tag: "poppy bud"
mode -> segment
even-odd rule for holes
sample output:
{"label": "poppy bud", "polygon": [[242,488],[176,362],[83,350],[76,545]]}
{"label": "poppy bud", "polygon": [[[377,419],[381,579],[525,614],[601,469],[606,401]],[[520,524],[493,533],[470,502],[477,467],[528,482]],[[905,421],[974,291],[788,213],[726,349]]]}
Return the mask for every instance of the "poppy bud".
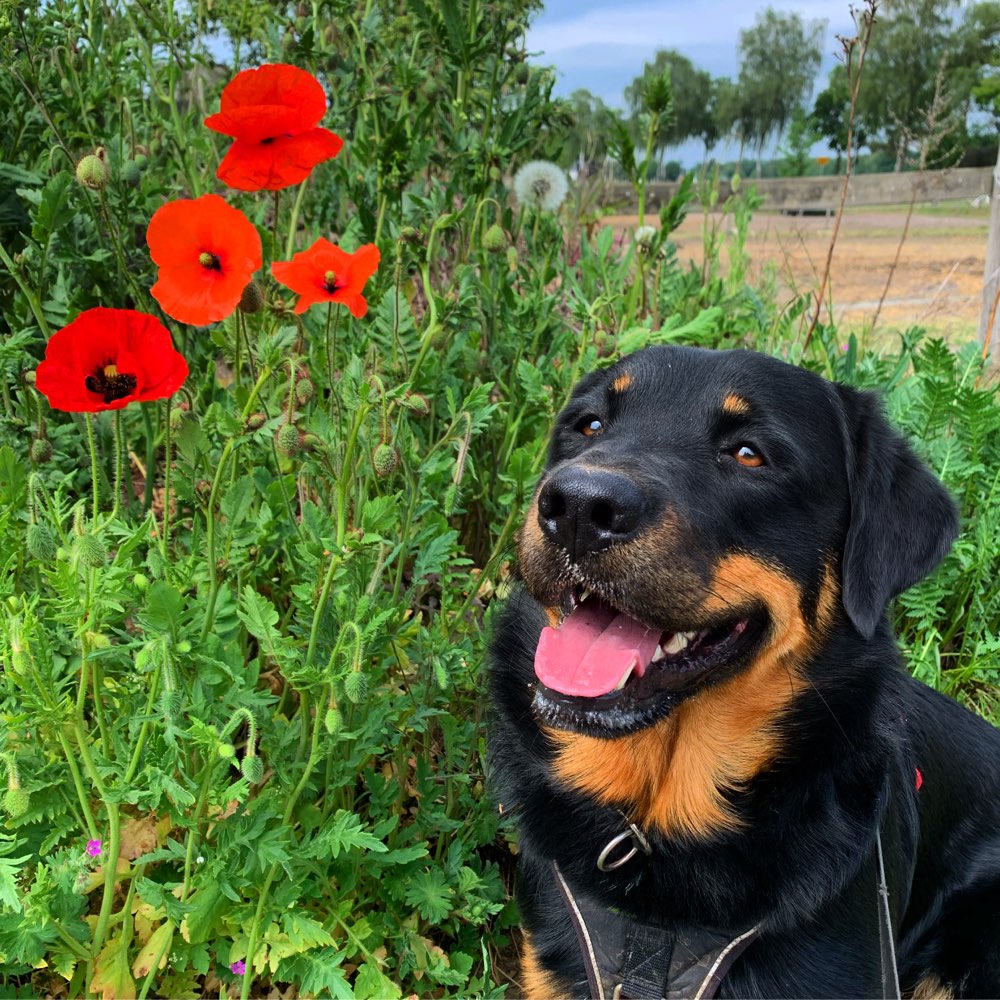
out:
{"label": "poppy bud", "polygon": [[79,183],[92,190],[101,191],[107,186],[109,179],[109,173],[101,151],[86,155],[78,162],[76,169],[76,177]]}
{"label": "poppy bud", "polygon": [[259,757],[255,756],[245,756],[241,764],[241,770],[245,778],[252,784],[257,784],[262,780],[264,771],[263,765]]}
{"label": "poppy bud", "polygon": [[85,566],[92,568],[99,568],[106,563],[108,554],[106,548],[99,538],[90,534],[85,534],[78,537],[76,543],[78,557]]}
{"label": "poppy bud", "polygon": [[53,452],[52,446],[50,441],[44,438],[37,438],[32,442],[29,453],[32,462],[38,464],[44,464],[50,460]]}
{"label": "poppy bud", "polygon": [[416,415],[422,417],[428,415],[430,411],[430,405],[427,397],[422,394],[416,393],[409,393],[402,401],[404,406]]}
{"label": "poppy bud", "polygon": [[149,579],[144,574],[136,573],[133,577],[133,585],[139,593],[147,591],[150,584]]}
{"label": "poppy bud", "polygon": [[136,188],[139,186],[141,179],[141,172],[137,163],[133,160],[127,160],[123,166],[121,176],[124,183],[129,187]]}
{"label": "poppy bud", "polygon": [[303,449],[312,452],[323,446],[323,441],[319,436],[313,433],[307,433],[302,436],[301,445]]}
{"label": "poppy bud", "polygon": [[523,85],[527,83],[530,76],[530,69],[527,63],[522,62],[517,64],[514,71],[514,79],[517,84]]}
{"label": "poppy bud", "polygon": [[255,281],[251,280],[243,289],[238,305],[239,310],[246,314],[254,314],[260,311],[264,307],[265,302],[262,290],[259,284]]}
{"label": "poppy bud", "polygon": [[211,483],[205,479],[201,479],[195,485],[195,494],[202,503],[207,503],[210,498],[211,492]]}
{"label": "poppy bud", "polygon": [[380,478],[386,478],[394,472],[400,463],[400,457],[398,451],[386,442],[382,442],[372,452],[371,459],[376,475]]}
{"label": "poppy bud", "polygon": [[483,237],[482,244],[483,248],[491,253],[497,253],[503,250],[509,245],[507,236],[502,227],[498,224],[492,224],[486,231]]}
{"label": "poppy bud", "polygon": [[220,743],[217,749],[218,756],[223,759],[232,759],[235,755],[235,749],[232,744],[227,742],[228,743]]}
{"label": "poppy bud", "polygon": [[329,735],[334,736],[338,734],[342,727],[343,723],[343,718],[341,712],[335,707],[329,707],[324,718],[324,725]]}
{"label": "poppy bud", "polygon": [[500,180],[502,176],[502,172],[498,166],[494,165],[489,168],[488,173],[490,180],[496,182]]}
{"label": "poppy bud", "polygon": [[137,151],[133,161],[140,171],[144,170],[148,162],[148,158],[146,154]]}
{"label": "poppy bud", "polygon": [[508,269],[511,271],[515,271],[518,266],[518,253],[516,247],[510,246],[507,250],[507,259]]}
{"label": "poppy bud", "polygon": [[406,243],[417,244],[421,242],[421,237],[418,230],[411,226],[407,226],[400,231],[399,238],[400,241]]}
{"label": "poppy bud", "polygon": [[27,550],[32,557],[42,562],[49,562],[55,559],[57,551],[55,542],[52,534],[48,527],[43,524],[34,523],[29,525],[27,532]]}
{"label": "poppy bud", "polygon": [[348,698],[352,703],[357,704],[363,702],[367,699],[368,691],[368,680],[365,674],[360,671],[351,671],[344,679],[345,692]]}
{"label": "poppy bud", "polygon": [[10,818],[16,819],[25,814],[29,807],[29,794],[22,788],[18,787],[8,789],[4,795],[3,802],[4,809]]}
{"label": "poppy bud", "polygon": [[255,431],[260,429],[266,421],[266,417],[264,413],[256,412],[247,417],[246,426],[247,431]]}
{"label": "poppy bud", "polygon": [[295,456],[298,452],[300,447],[300,439],[298,430],[293,424],[285,423],[278,428],[275,434],[274,441],[275,447],[279,454],[283,455],[290,458]]}
{"label": "poppy bud", "polygon": [[307,379],[301,379],[296,383],[295,390],[295,395],[297,400],[300,405],[304,405],[310,401],[314,394],[314,387],[312,382]]}
{"label": "poppy bud", "polygon": [[185,417],[185,411],[181,408],[175,407],[171,409],[170,416],[170,427],[173,432],[178,432],[183,425]]}

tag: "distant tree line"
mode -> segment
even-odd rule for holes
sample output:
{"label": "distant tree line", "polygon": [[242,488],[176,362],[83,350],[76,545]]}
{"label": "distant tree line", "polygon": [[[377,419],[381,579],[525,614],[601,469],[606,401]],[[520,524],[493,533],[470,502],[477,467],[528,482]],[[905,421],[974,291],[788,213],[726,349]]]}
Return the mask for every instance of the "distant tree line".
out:
{"label": "distant tree line", "polygon": [[[757,16],[753,27],[740,32],[738,77],[713,77],[675,49],[659,50],[625,90],[626,112],[615,110],[584,88],[574,92],[566,103],[570,125],[562,152],[562,164],[592,171],[622,146],[612,138],[624,124],[638,143],[645,145],[655,113],[653,170],[666,177],[680,173],[680,163],[666,159],[669,151],[692,139],[702,141],[707,161],[722,140],[738,143],[740,163],[751,153],[760,174],[763,153],[777,141],[781,172],[795,176],[815,168],[809,149],[822,140],[833,153],[831,169],[839,174],[846,149],[850,104],[847,66],[838,63],[814,98],[827,23],[767,8]],[[854,120],[853,155],[866,148],[895,171],[911,166],[981,165],[994,162],[1000,125],[1000,0],[983,0],[964,7],[960,0],[882,0],[867,55]],[[648,104],[651,94],[657,103],[654,112]]]}

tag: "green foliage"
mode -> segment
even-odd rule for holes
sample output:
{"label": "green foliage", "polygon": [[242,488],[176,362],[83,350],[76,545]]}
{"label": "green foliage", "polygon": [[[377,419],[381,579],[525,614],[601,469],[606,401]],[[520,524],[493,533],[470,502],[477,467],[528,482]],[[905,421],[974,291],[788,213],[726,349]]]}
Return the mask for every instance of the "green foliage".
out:
{"label": "green foliage", "polygon": [[[0,817],[0,988],[19,995],[192,996],[270,991],[341,997],[501,995],[491,957],[509,945],[511,853],[483,785],[483,609],[509,578],[514,536],[541,467],[552,418],[582,373],[648,343],[751,345],[799,358],[805,299],[779,311],[767,290],[748,286],[747,228],[758,198],[736,178],[720,198],[719,174],[686,177],[643,239],[513,207],[504,173],[558,145],[566,108],[550,99],[551,73],[525,65],[523,33],[534,4],[319,2],[308,6],[220,0],[210,5],[21,5],[2,31],[0,210],[0,590],[0,772],[7,780]],[[365,290],[370,311],[360,320],[338,308],[295,314],[266,266],[258,278],[264,307],[198,330],[165,320],[192,373],[173,401],[120,410],[127,469],[117,493],[115,419],[52,412],[32,379],[50,333],[90,306],[134,307],[157,315],[144,228],[164,201],[220,189],[213,174],[226,143],[201,125],[235,68],[284,60],[317,74],[331,99],[325,123],[345,137],[344,151],[300,188],[275,196],[226,193],[259,227],[268,265],[335,231],[347,247],[376,241],[383,263]],[[856,384],[885,386],[890,408],[962,499],[967,531],[939,575],[898,602],[905,645],[919,675],[986,708],[1000,614],[988,582],[996,577],[997,406],[972,361],[910,335],[894,355],[840,350],[836,331],[822,327],[802,361]],[[703,266],[682,264],[670,235],[697,206],[704,212]],[[639,155],[624,124],[610,140],[642,188],[657,132]],[[76,162],[103,148],[110,178],[100,191],[75,182]],[[229,44],[234,65],[219,71],[205,41],[213,33]]]}

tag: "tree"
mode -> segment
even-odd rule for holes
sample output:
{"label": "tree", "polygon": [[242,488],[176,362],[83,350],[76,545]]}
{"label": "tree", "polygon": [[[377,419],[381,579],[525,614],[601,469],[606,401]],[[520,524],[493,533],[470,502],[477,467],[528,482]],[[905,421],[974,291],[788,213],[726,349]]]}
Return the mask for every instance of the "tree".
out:
{"label": "tree", "polygon": [[616,112],[584,87],[574,91],[566,101],[572,120],[559,161],[566,168],[576,165],[583,174],[594,165],[603,161],[608,151],[608,138]]}
{"label": "tree", "polygon": [[739,44],[740,66],[738,81],[738,101],[735,118],[737,132],[742,145],[750,143],[756,148],[759,173],[762,150],[768,141],[783,132],[794,112],[808,100],[821,59],[821,47],[826,21],[804,21],[798,13],[786,14],[767,8],[758,14],[752,28],[741,31]]}
{"label": "tree", "polygon": [[654,141],[659,160],[667,148],[677,145],[692,137],[702,137],[711,127],[712,119],[710,107],[711,102],[712,82],[710,74],[697,68],[688,58],[673,50],[658,50],[652,62],[644,65],[642,73],[626,87],[625,98],[633,116],[634,133],[639,141],[645,141],[645,131],[639,119],[642,112],[647,109],[649,88],[668,72],[672,102],[672,115],[662,116]]}
{"label": "tree", "polygon": [[[872,137],[878,136],[882,144],[894,154],[896,171],[902,169],[909,145],[923,135],[928,111],[935,102],[940,102],[940,76],[943,71],[948,80],[948,94],[956,101],[960,99],[962,87],[954,86],[961,42],[952,16],[959,8],[959,0],[886,0],[884,14],[875,26],[858,107],[858,118]],[[970,92],[972,81],[965,81]]]}
{"label": "tree", "polygon": [[[850,107],[850,92],[845,65],[838,65],[831,70],[826,88],[817,95],[813,106],[812,117],[817,133],[824,139],[836,155],[835,166],[835,173],[839,174],[842,157],[847,148],[848,130]],[[855,153],[868,143],[868,137],[860,123],[855,121],[853,144]]]}
{"label": "tree", "polygon": [[818,137],[814,119],[800,106],[794,110],[788,127],[784,144],[780,147],[779,152],[784,158],[784,162],[778,165],[779,176],[796,177],[805,175],[811,163],[810,149]]}

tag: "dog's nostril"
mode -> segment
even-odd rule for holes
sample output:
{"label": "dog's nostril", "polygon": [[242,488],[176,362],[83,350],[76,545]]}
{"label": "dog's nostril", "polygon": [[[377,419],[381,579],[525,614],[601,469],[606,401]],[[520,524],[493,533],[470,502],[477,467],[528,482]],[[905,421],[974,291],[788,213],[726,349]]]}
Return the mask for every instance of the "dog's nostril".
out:
{"label": "dog's nostril", "polygon": [[548,518],[557,518],[565,516],[566,512],[566,501],[564,496],[557,490],[548,490],[543,492],[539,499],[538,508],[543,517]]}
{"label": "dog's nostril", "polygon": [[599,529],[608,531],[612,531],[615,527],[616,513],[615,509],[608,503],[599,501],[594,503],[590,511],[590,519],[593,525]]}

